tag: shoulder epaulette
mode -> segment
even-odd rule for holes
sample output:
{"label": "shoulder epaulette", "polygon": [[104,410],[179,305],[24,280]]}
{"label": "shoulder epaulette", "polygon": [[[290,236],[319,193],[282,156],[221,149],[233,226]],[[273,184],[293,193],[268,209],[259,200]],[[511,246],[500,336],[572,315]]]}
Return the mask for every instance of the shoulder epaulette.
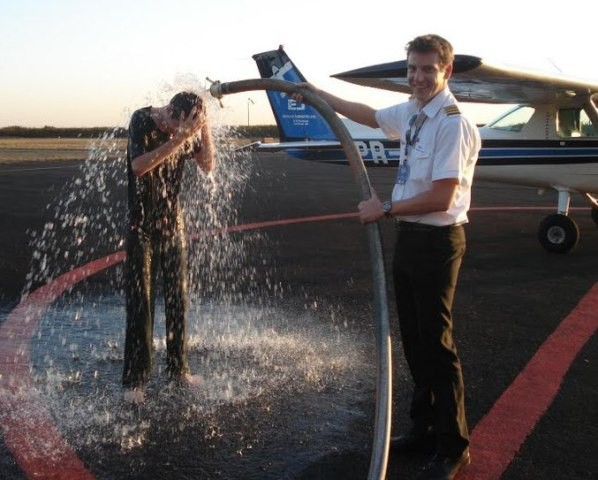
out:
{"label": "shoulder epaulette", "polygon": [[457,105],[453,104],[454,105],[449,105],[443,108],[447,116],[455,115],[459,115],[461,113]]}

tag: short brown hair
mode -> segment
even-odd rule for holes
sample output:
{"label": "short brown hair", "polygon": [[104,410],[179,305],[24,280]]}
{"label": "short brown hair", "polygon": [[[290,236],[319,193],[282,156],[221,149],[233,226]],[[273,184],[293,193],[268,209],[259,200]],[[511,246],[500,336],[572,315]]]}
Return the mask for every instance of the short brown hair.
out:
{"label": "short brown hair", "polygon": [[175,119],[179,119],[181,112],[185,112],[185,116],[188,116],[193,108],[193,107],[197,107],[198,113],[202,111],[203,106],[203,102],[201,98],[197,94],[190,92],[180,92],[173,96],[169,103],[172,107],[172,117]]}
{"label": "short brown hair", "polygon": [[434,34],[428,34],[419,36],[408,43],[405,48],[408,57],[411,52],[424,53],[436,52],[438,54],[440,63],[442,67],[452,64],[454,60],[454,55],[453,48],[450,42],[438,35]]}

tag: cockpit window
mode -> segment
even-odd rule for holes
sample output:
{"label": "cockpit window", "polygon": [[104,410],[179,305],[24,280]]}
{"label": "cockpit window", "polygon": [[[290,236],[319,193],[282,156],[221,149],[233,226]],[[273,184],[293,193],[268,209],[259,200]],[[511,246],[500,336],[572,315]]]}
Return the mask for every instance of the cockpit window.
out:
{"label": "cockpit window", "polygon": [[506,113],[506,114],[490,123],[486,127],[504,131],[516,132],[520,132],[528,122],[532,116],[535,110],[533,107],[527,106],[517,106]]}

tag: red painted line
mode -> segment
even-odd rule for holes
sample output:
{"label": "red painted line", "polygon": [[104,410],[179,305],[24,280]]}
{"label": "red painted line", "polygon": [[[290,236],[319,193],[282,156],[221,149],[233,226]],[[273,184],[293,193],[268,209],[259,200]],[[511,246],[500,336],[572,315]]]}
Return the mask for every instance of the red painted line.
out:
{"label": "red painted line", "polygon": [[532,430],[551,404],[559,390],[565,375],[579,351],[598,328],[598,282],[590,290],[543,344],[510,386],[500,397],[489,412],[476,426],[471,436],[472,463],[461,475],[461,480],[498,480],[506,469]]}
{"label": "red painted line", "polygon": [[190,239],[193,240],[203,236],[207,236],[216,235],[224,233],[230,233],[248,230],[259,229],[309,222],[324,221],[355,217],[359,216],[357,212],[353,213],[337,214],[295,218],[260,222],[231,226],[220,229],[215,229],[213,230],[190,235]]}
{"label": "red painted line", "polygon": [[62,437],[53,422],[51,416],[42,402],[29,374],[30,365],[30,340],[39,321],[45,310],[66,290],[90,275],[121,261],[125,256],[120,252],[89,263],[64,274],[28,295],[8,316],[0,329],[0,411],[11,413],[1,415],[4,440],[20,469],[30,478],[39,478],[59,480],[70,480],[75,479],[90,480],[95,477],[88,470]]}
{"label": "red painted line", "polygon": [[[81,280],[123,261],[126,253],[119,251],[66,273],[36,290],[23,299],[0,327],[0,413],[5,443],[12,453],[18,465],[28,478],[44,478],[56,480],[93,480],[94,476],[84,465],[60,434],[36,391],[29,373],[30,357],[30,340],[44,311],[62,294]],[[547,340],[516,379],[472,432],[471,443],[473,462],[461,476],[462,480],[498,480],[524,441],[553,400],[571,363],[579,351],[598,327],[598,284],[596,284]],[[340,214],[262,222],[235,226],[213,231],[209,234],[226,233],[300,223],[355,217],[356,213]],[[528,398],[534,398],[535,403],[529,404]],[[486,207],[479,210],[490,210],[496,207]]]}
{"label": "red painted line", "polygon": [[[94,480],[94,475],[85,466],[60,434],[33,384],[30,374],[30,341],[39,321],[48,307],[62,294],[81,280],[123,261],[126,255],[124,251],[120,251],[88,263],[64,274],[29,294],[8,315],[6,320],[0,327],[0,418],[4,435],[4,441],[22,472],[30,479],[39,478],[55,480]],[[210,235],[299,223],[329,220],[357,216],[351,213],[289,219],[232,226],[206,233]]]}
{"label": "red painted line", "polygon": [[[548,211],[556,211],[555,207],[551,206],[486,206],[484,207],[471,207],[469,211]],[[582,211],[591,210],[591,207],[570,207],[568,211]]]}

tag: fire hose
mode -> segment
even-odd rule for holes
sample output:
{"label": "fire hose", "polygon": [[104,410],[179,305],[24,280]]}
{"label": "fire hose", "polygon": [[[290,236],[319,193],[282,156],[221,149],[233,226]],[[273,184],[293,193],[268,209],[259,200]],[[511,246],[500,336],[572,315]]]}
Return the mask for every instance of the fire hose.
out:
{"label": "fire hose", "polygon": [[[388,461],[391,421],[392,376],[390,334],[386,281],[383,250],[379,223],[370,223],[366,225],[369,254],[373,276],[375,329],[377,361],[376,402],[373,444],[367,480],[384,480]],[[360,190],[361,199],[365,200],[371,198],[371,187],[363,161],[356,146],[347,129],[335,112],[323,99],[308,89],[298,87],[295,83],[274,79],[251,79],[224,83],[213,81],[209,92],[219,100],[225,95],[256,90],[270,90],[283,92],[289,95],[300,92],[304,102],[315,108],[326,120],[339,140],[347,157],[354,178]]]}

